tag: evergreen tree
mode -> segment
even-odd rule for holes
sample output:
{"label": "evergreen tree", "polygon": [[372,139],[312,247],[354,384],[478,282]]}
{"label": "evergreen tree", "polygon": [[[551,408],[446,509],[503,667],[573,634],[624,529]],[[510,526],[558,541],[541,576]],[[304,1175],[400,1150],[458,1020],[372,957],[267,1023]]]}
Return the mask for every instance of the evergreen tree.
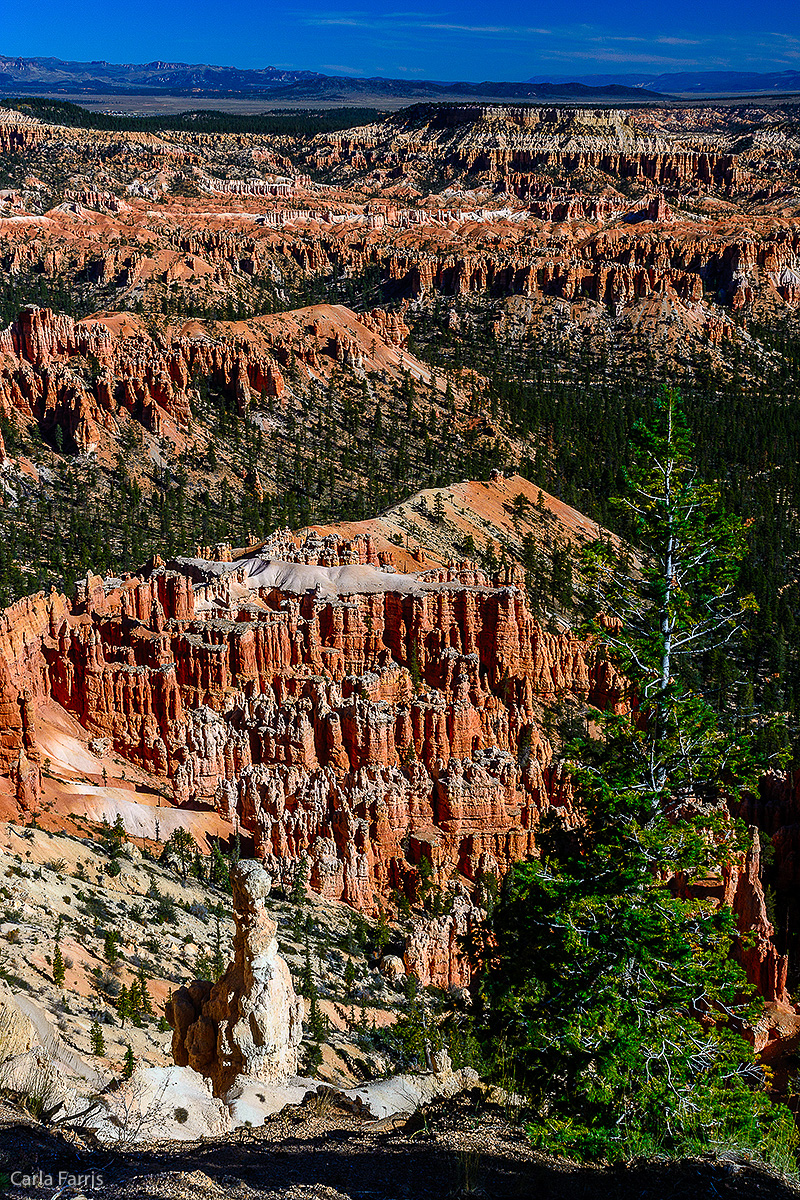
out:
{"label": "evergreen tree", "polygon": [[721,726],[697,679],[697,668],[711,650],[729,646],[740,632],[747,610],[755,606],[752,597],[739,598],[736,583],[746,548],[744,523],[723,513],[719,487],[700,481],[678,394],[665,390],[652,425],[638,422],[634,428],[634,459],[627,474],[628,492],[618,504],[627,511],[639,548],[638,570],[632,575],[619,570],[617,559],[608,543],[596,542],[585,557],[586,576],[592,581],[592,604],[605,615],[591,627],[633,683],[634,717],[606,725],[617,754],[633,756],[629,765],[638,778],[625,777],[624,785],[648,795],[655,810],[682,789],[709,785],[743,753],[739,741]]}
{"label": "evergreen tree", "polygon": [[95,1018],[90,1029],[90,1039],[92,1048],[92,1052],[95,1056],[102,1057],[105,1053],[105,1045],[103,1032],[98,1020]]}
{"label": "evergreen tree", "polygon": [[437,524],[441,524],[444,519],[444,498],[443,493],[437,492],[435,497],[434,508],[434,520]]}
{"label": "evergreen tree", "polygon": [[597,714],[603,736],[578,740],[567,748],[583,821],[565,823],[558,813],[543,822],[537,836],[541,858],[517,865],[508,876],[493,919],[479,990],[486,1047],[498,1047],[530,1102],[532,1138],[539,1147],[584,1157],[623,1158],[647,1152],[691,1153],[726,1143],[776,1156],[792,1142],[791,1116],[768,1100],[764,1078],[743,1032],[762,1012],[734,958],[738,932],[731,911],[691,897],[691,888],[670,889],[667,880],[722,876],[747,850],[747,834],[703,797],[738,786],[756,765],[747,745],[721,729],[709,704],[690,684],[696,676],[688,669],[712,642],[733,637],[742,608],[735,595],[736,569],[742,555],[741,527],[721,513],[717,490],[697,481],[676,395],[666,394],[656,427],[640,427],[628,498],[640,535],[641,563],[635,580],[614,578],[601,551],[591,561],[608,615],[595,629],[631,680],[631,714]]}
{"label": "evergreen tree", "polygon": [[375,940],[378,953],[381,955],[391,940],[391,930],[386,912],[381,905],[378,912],[378,920],[375,933]]}
{"label": "evergreen tree", "polygon": [[117,949],[117,944],[119,939],[119,935],[118,931],[108,931],[104,936],[104,957],[109,964],[115,963],[119,956]]}
{"label": "evergreen tree", "polygon": [[300,979],[300,985],[299,990],[301,995],[310,1000],[316,992],[316,982],[314,976],[310,950],[310,934],[307,927],[305,935],[305,949],[304,964]]}
{"label": "evergreen tree", "polygon": [[140,1027],[142,1023],[141,1017],[142,1009],[142,1003],[138,980],[134,979],[128,991],[128,1007],[131,1019],[134,1025]]}
{"label": "evergreen tree", "polygon": [[123,1078],[127,1080],[131,1078],[134,1072],[136,1064],[136,1060],[132,1048],[129,1042],[126,1049],[122,1071]]}
{"label": "evergreen tree", "polygon": [[218,839],[213,839],[211,847],[211,860],[209,870],[209,882],[221,890],[230,892],[231,888],[228,865],[220,848]]}
{"label": "evergreen tree", "polygon": [[422,691],[423,681],[421,671],[419,666],[419,662],[416,644],[414,643],[411,647],[408,659],[408,669],[411,676],[412,682],[415,692]]}
{"label": "evergreen tree", "polygon": [[116,856],[120,851],[127,840],[127,834],[122,817],[118,814],[111,828],[107,843],[109,852],[112,856]]}
{"label": "evergreen tree", "polygon": [[310,866],[308,855],[304,854],[297,862],[294,875],[292,887],[289,898],[290,902],[298,908],[302,908],[308,901],[307,891]]}
{"label": "evergreen tree", "polygon": [[65,975],[66,971],[65,964],[60,945],[60,943],[56,942],[52,966],[53,980],[57,987],[63,988],[65,983]]}
{"label": "evergreen tree", "polygon": [[166,861],[176,859],[182,882],[186,884],[188,870],[198,849],[193,837],[185,828],[177,826],[165,844],[161,858]]}
{"label": "evergreen tree", "polygon": [[326,1024],[319,1006],[319,994],[312,963],[310,945],[310,934],[307,928],[305,940],[305,956],[303,969],[300,982],[300,993],[309,1002],[308,1015],[308,1025],[311,1037],[315,1042],[319,1043],[325,1040],[327,1036]]}
{"label": "evergreen tree", "polygon": [[140,967],[137,978],[141,1010],[145,1014],[149,1016],[153,1016],[152,1002],[148,990],[147,980],[145,975],[144,968]]}

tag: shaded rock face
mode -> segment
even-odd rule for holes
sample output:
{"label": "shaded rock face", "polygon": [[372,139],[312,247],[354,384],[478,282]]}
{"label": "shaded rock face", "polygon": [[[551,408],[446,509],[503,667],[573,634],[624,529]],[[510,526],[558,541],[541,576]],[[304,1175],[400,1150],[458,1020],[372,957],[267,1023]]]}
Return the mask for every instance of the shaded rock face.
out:
{"label": "shaded rock face", "polygon": [[[744,970],[748,980],[767,1001],[784,1008],[791,1005],[791,998],[787,989],[788,957],[780,953],[773,941],[775,931],[768,914],[765,893],[761,878],[760,845],[757,826],[749,827],[749,848],[719,872],[689,881],[682,875],[676,875],[670,882],[670,887],[679,895],[700,897],[717,907],[729,907],[735,916],[738,935],[732,953]],[[689,802],[686,808],[698,810],[701,802]],[[727,817],[728,809],[721,803],[718,811]],[[747,809],[747,800],[740,808]]]}
{"label": "shaded rock face", "polygon": [[758,794],[747,794],[743,796],[736,814],[749,823],[755,825],[771,839],[775,854],[776,886],[782,892],[788,894],[796,890],[800,884],[800,771],[779,773],[770,771],[761,779]]}
{"label": "shaded rock face", "polygon": [[737,953],[748,979],[765,999],[780,1004],[789,1004],[790,998],[787,988],[788,957],[779,953],[772,940],[775,932],[767,912],[766,901],[760,875],[760,855],[758,830],[754,827],[750,829],[752,844],[741,867],[733,872],[727,881],[725,901],[730,904],[737,918],[737,925],[741,938]]}
{"label": "shaded rock face", "polygon": [[296,1073],[302,1030],[303,1003],[295,994],[289,969],[277,950],[276,925],[267,914],[266,903],[272,880],[260,864],[252,860],[241,860],[231,874],[235,923],[234,960],[216,985],[200,980],[175,992],[166,1008],[166,1016],[173,1028],[172,1053],[177,1066],[188,1066],[210,1079],[215,1096],[224,1096],[240,1074],[268,1082],[284,1080]]}
{"label": "shaded rock face", "polygon": [[469,986],[471,974],[466,945],[469,935],[486,919],[486,912],[475,905],[464,887],[457,889],[450,913],[439,917],[421,916],[413,920],[407,933],[403,959],[407,972],[415,976],[423,986],[432,986],[440,988],[463,988]]}
{"label": "shaded rock face", "polygon": [[[774,891],[776,903],[776,922],[781,930],[779,945],[792,951],[791,931],[797,907],[798,888],[800,884],[800,772],[796,770],[783,772],[770,771],[761,778],[757,793],[744,793],[734,814],[761,831],[762,836],[772,848],[772,863],[767,869],[766,878]],[[769,958],[765,965],[769,970]]]}

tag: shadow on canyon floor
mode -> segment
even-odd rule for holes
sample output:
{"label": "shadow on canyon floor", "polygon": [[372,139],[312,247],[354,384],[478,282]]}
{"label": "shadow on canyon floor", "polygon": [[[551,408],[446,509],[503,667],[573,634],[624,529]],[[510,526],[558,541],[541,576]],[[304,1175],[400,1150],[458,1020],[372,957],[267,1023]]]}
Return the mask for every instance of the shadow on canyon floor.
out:
{"label": "shadow on canyon floor", "polygon": [[484,1198],[488,1200],[635,1200],[698,1200],[702,1198],[784,1200],[800,1196],[800,1187],[747,1162],[712,1158],[686,1161],[640,1161],[627,1166],[587,1168],[533,1153],[520,1126],[510,1126],[498,1110],[477,1113],[466,1100],[442,1102],[413,1120],[366,1124],[351,1115],[313,1106],[288,1110],[259,1129],[241,1129],[225,1140],[158,1147],[145,1145],[119,1149],[93,1146],[73,1134],[52,1131],[20,1118],[6,1107],[0,1113],[0,1178],[15,1175],[5,1194],[34,1200],[71,1200],[95,1196],[109,1198],[167,1197],[171,1200],[214,1200],[231,1195],[250,1200],[416,1200]]}

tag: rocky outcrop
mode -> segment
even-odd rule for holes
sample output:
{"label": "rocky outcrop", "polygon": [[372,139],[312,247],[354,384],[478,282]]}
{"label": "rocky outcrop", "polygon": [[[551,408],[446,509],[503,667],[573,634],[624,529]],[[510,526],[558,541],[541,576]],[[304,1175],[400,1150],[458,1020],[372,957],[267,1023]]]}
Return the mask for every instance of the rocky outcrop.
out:
{"label": "rocky outcrop", "polygon": [[211,1080],[215,1096],[225,1095],[240,1075],[268,1082],[283,1081],[297,1072],[298,1050],[302,1034],[302,1001],[296,996],[287,964],[277,952],[276,925],[269,917],[266,906],[272,882],[260,863],[242,859],[231,873],[235,924],[234,960],[216,985],[203,980],[176,990],[166,1008],[166,1016],[173,1028],[172,1053],[177,1066],[188,1066]]}
{"label": "rocky outcrop", "polygon": [[520,587],[458,567],[408,576],[381,567],[371,538],[294,540],[281,532],[259,549],[227,561],[180,560],[154,564],[140,577],[104,581],[91,574],[80,585],[73,605],[58,595],[34,597],[8,609],[0,626],[0,694],[7,717],[2,741],[3,764],[22,779],[36,755],[36,705],[52,698],[73,714],[94,737],[107,738],[116,751],[170,783],[177,804],[214,805],[252,840],[257,855],[280,885],[290,886],[298,859],[308,857],[315,890],[370,911],[395,887],[415,898],[423,859],[441,878],[455,870],[469,879],[486,869],[501,871],[532,850],[539,816],[552,803],[569,804],[569,790],[552,762],[552,748],[539,723],[538,706],[562,694],[596,705],[625,705],[623,682],[594,646],[568,633],[548,634],[531,615]]}
{"label": "rocky outcrop", "polygon": [[0,985],[0,1065],[13,1058],[27,1053],[37,1044],[38,1038],[32,1021],[16,1002],[6,982],[2,981]]}
{"label": "rocky outcrop", "polygon": [[698,182],[732,189],[740,182],[735,155],[724,137],[696,133],[689,135],[647,131],[640,119],[620,110],[545,108],[528,110],[494,106],[459,106],[451,110],[432,105],[418,108],[410,117],[317,137],[306,150],[306,162],[344,182],[375,171],[415,181],[434,165],[450,182],[470,185],[479,179],[499,185],[507,192],[523,195],[549,173],[567,176],[578,172],[613,178],[688,185]]}
{"label": "rocky outcrop", "polygon": [[359,315],[360,322],[386,342],[401,347],[405,345],[408,339],[410,331],[401,315],[380,309],[373,309],[371,313]]}
{"label": "rocky outcrop", "polygon": [[450,900],[451,908],[447,914],[438,917],[422,916],[412,920],[406,936],[403,960],[408,973],[414,975],[422,985],[443,988],[464,988],[469,985],[471,976],[470,961],[468,951],[471,935],[475,935],[486,917],[485,911],[477,907],[466,890],[458,885]]}
{"label": "rocky outcrop", "polygon": [[[117,414],[124,409],[154,433],[160,433],[167,417],[179,428],[189,427],[193,402],[197,397],[197,383],[202,377],[235,399],[241,413],[263,397],[279,397],[285,388],[277,357],[270,354],[266,342],[259,345],[234,339],[213,341],[208,338],[176,338],[166,345],[155,341],[133,319],[120,336],[100,321],[78,321],[54,315],[49,309],[27,308],[0,336],[0,413],[9,416],[15,412],[39,422],[43,431],[51,438],[57,426],[70,444],[85,454],[97,449],[99,428],[118,433]],[[97,364],[87,379],[85,360]],[[288,361],[289,352],[278,350],[276,355]]]}
{"label": "rocky outcrop", "polygon": [[751,825],[757,826],[771,841],[774,852],[776,888],[785,896],[791,896],[800,885],[800,771],[788,771],[783,773],[769,772],[760,780],[758,793],[745,794],[736,809],[736,815]]}
{"label": "rocky outcrop", "polygon": [[[786,1007],[792,1002],[787,989],[788,958],[779,952],[773,940],[775,931],[768,914],[765,893],[761,878],[759,833],[753,825],[749,830],[749,844],[747,850],[728,859],[721,868],[705,877],[694,876],[689,882],[683,875],[676,875],[669,884],[679,895],[699,897],[713,906],[730,908],[735,916],[738,937],[734,945],[734,955],[743,968],[749,982],[769,1003]],[[675,815],[694,814],[702,810],[701,802],[697,801],[681,807]],[[726,819],[729,813],[721,803],[716,812]]]}
{"label": "rocky outcrop", "polygon": [[[46,126],[0,125],[0,138],[27,146],[42,142],[61,163],[102,161],[104,183],[128,190],[127,200],[79,175],[63,192],[64,202],[43,214],[18,196],[11,221],[0,219],[0,267],[16,276],[40,275],[98,289],[98,307],[156,305],[175,295],[222,312],[232,303],[263,311],[264,280],[279,293],[293,290],[303,279],[370,277],[394,298],[482,293],[600,304],[614,317],[658,296],[702,307],[705,325],[717,329],[716,307],[737,310],[760,304],[796,307],[800,302],[800,254],[797,216],[785,199],[796,179],[800,146],[789,119],[784,130],[770,129],[786,116],[778,110],[739,111],[734,132],[728,111],[704,123],[697,111],[603,112],[538,108],[535,116],[499,106],[461,107],[459,117],[434,105],[415,113],[285,146],[299,163],[295,167],[265,138],[133,135],[119,140],[98,131],[56,131]],[[93,445],[93,429],[120,406],[140,410],[156,433],[160,409],[184,425],[192,413],[183,351],[126,347],[136,369],[128,373],[114,360],[100,377],[57,370],[36,388],[23,371],[15,382],[32,407],[45,403],[48,423],[57,422],[81,450]],[[167,191],[176,173],[189,170],[209,193],[205,210]],[[404,319],[376,311],[363,319],[390,344],[404,344]],[[197,370],[211,369],[229,385],[240,357],[197,353]],[[258,395],[281,395],[253,378],[268,367],[269,349],[259,364],[248,364],[244,384]],[[42,371],[40,348],[32,358],[16,346],[13,352]]]}
{"label": "rocky outcrop", "polygon": [[10,775],[15,788],[15,795],[20,811],[24,814],[33,813],[38,811],[41,799],[41,769],[37,763],[30,761],[24,750],[20,749],[17,761],[11,768]]}
{"label": "rocky outcrop", "polygon": [[[429,105],[355,129],[308,138],[176,133],[115,135],[29,123],[13,115],[0,125],[0,148],[17,153],[33,150],[56,162],[67,183],[56,206],[43,213],[44,187],[32,178],[11,197],[8,218],[0,217],[0,268],[17,277],[42,276],[97,292],[96,309],[179,310],[184,298],[190,311],[264,310],[264,285],[284,296],[310,278],[369,278],[393,299],[483,293],[602,306],[613,320],[657,298],[691,306],[703,339],[733,336],[717,311],[800,305],[798,219],[791,202],[800,154],[792,113],[782,107],[723,109],[610,110]],[[19,365],[12,383],[50,433],[56,426],[83,452],[120,407],[136,412],[156,434],[163,412],[183,428],[191,418],[192,390],[185,370],[211,371],[241,396],[281,396],[286,364],[267,347],[242,371],[239,355],[197,351],[195,364],[172,346],[147,347],[144,335],[141,347],[126,346],[127,371],[111,352],[108,371],[87,379],[86,363],[65,373],[63,358],[38,383]],[[363,322],[391,345],[404,344],[404,319],[373,312]],[[171,190],[177,178],[202,190],[202,205]],[[46,364],[21,356],[40,375]],[[163,340],[183,340],[180,329]]]}
{"label": "rocky outcrop", "polygon": [[767,913],[765,896],[760,876],[760,855],[758,831],[754,826],[750,831],[752,841],[743,864],[731,872],[727,880],[724,899],[731,907],[736,916],[740,938],[737,954],[749,981],[766,1000],[786,1006],[790,1001],[787,986],[788,958],[779,954],[772,940],[775,932]]}
{"label": "rocky outcrop", "polygon": [[460,1093],[481,1087],[478,1073],[469,1067],[454,1071],[447,1052],[440,1052],[432,1058],[433,1070],[425,1073],[396,1075],[386,1079],[371,1081],[356,1087],[342,1090],[341,1094],[355,1111],[364,1117],[374,1120],[382,1120],[398,1114],[409,1114],[437,1099],[452,1098]]}
{"label": "rocky outcrop", "polygon": [[[129,1147],[164,1142],[196,1142],[204,1138],[221,1139],[232,1132],[233,1125],[230,1112],[222,1100],[212,1095],[208,1080],[190,1068],[173,1066],[157,1067],[137,1066],[130,1080],[123,1081],[116,1090],[108,1089],[91,1105],[76,1119],[76,1124],[91,1129],[100,1143]],[[72,1124],[68,1116],[64,1124]]]}
{"label": "rocky outcrop", "polygon": [[322,306],[255,319],[246,325],[216,325],[213,329],[194,323],[190,333],[155,334],[136,316],[77,321],[46,308],[24,308],[15,321],[0,333],[0,416],[37,422],[46,438],[67,451],[96,452],[103,438],[115,445],[123,413],[137,421],[152,433],[161,436],[171,427],[173,435],[191,433],[196,412],[209,386],[235,404],[238,414],[256,419],[258,409],[278,410],[287,403],[286,373],[310,386],[339,368],[390,367],[399,377],[402,369],[394,348],[403,344],[410,333],[401,316],[380,311],[357,316],[341,306]]}
{"label": "rocky outcrop", "polygon": [[[252,843],[253,853],[280,887],[292,887],[300,861],[308,862],[310,886],[319,894],[374,913],[398,892],[417,904],[429,884],[444,889],[442,915],[414,921],[405,952],[405,968],[439,986],[464,986],[469,976],[463,946],[481,916],[468,896],[471,884],[535,853],[538,823],[551,806],[569,810],[573,793],[542,725],[542,707],[568,696],[574,704],[626,711],[626,683],[594,642],[546,631],[532,615],[512,569],[490,578],[473,566],[452,566],[406,575],[382,564],[371,536],[298,538],[281,531],[245,554],[226,547],[220,559],[154,560],[140,576],[104,580],[89,573],[71,603],[55,593],[18,601],[0,619],[0,702],[4,719],[0,752],[22,810],[39,806],[38,706],[54,700],[75,716],[89,733],[169,785],[175,804],[215,809]],[[236,962],[220,984],[195,983],[175,1000],[176,1058],[223,1080],[251,1070],[243,1058],[257,1058],[238,1024],[252,980],[247,963],[258,952],[271,964],[272,926],[262,912],[265,891],[249,897],[242,877]],[[773,945],[754,852],[732,872],[709,883],[710,894],[735,910],[742,935],[741,958],[750,979],[770,1000],[786,1002],[786,965]],[[251,1004],[270,1006],[271,974]],[[276,1034],[267,1044],[277,1063],[282,1059]]]}

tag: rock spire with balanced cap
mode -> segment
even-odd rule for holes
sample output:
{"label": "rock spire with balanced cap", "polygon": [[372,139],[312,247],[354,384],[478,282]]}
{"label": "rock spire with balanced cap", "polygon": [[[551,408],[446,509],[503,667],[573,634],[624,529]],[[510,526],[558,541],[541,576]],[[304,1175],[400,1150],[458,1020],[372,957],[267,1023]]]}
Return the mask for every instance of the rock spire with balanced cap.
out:
{"label": "rock spire with balanced cap", "polygon": [[231,872],[235,925],[234,960],[216,984],[201,980],[178,989],[164,1009],[173,1030],[172,1053],[178,1066],[190,1066],[211,1080],[215,1095],[224,1095],[240,1074],[269,1082],[283,1080],[296,1073],[304,1007],[295,992],[287,964],[277,951],[276,926],[267,913],[265,903],[271,888],[271,878],[258,861],[241,860]]}

